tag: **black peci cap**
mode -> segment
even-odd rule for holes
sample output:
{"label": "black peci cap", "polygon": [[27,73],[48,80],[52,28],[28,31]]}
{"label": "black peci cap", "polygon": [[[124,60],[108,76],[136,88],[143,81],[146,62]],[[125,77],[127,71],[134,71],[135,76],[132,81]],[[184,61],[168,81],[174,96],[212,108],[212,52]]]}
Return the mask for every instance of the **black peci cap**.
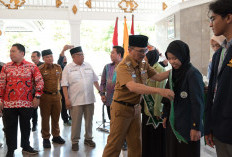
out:
{"label": "black peci cap", "polygon": [[47,55],[53,54],[51,50],[49,49],[45,50],[43,50],[42,53],[42,57],[46,56]]}
{"label": "black peci cap", "polygon": [[142,48],[147,47],[148,43],[148,37],[143,35],[130,35],[129,38],[129,46],[140,47]]}
{"label": "black peci cap", "polygon": [[81,46],[73,48],[70,50],[70,53],[71,55],[75,53],[82,52],[83,52]]}

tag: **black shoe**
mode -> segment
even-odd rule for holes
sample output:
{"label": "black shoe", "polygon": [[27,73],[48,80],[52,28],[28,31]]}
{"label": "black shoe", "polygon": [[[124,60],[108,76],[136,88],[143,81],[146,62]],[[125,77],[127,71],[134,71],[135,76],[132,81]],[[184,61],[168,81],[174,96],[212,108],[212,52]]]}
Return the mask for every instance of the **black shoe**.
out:
{"label": "black shoe", "polygon": [[46,148],[51,148],[51,144],[49,139],[43,139],[43,147]]}
{"label": "black shoe", "polygon": [[125,151],[127,150],[127,145],[126,141],[125,141],[122,147],[122,150]]}
{"label": "black shoe", "polygon": [[32,155],[38,154],[38,151],[33,149],[30,145],[28,148],[23,148],[22,152],[25,153]]}
{"label": "black shoe", "polygon": [[33,125],[32,129],[32,133],[33,132],[37,131],[37,125]]}
{"label": "black shoe", "polygon": [[63,125],[67,126],[71,126],[71,122],[69,121],[63,123],[65,124]]}
{"label": "black shoe", "polygon": [[14,151],[9,151],[9,149],[6,155],[6,157],[14,157]]}
{"label": "black shoe", "polygon": [[56,137],[53,137],[52,141],[55,143],[60,144],[64,144],[65,142],[64,138],[63,140],[60,136]]}

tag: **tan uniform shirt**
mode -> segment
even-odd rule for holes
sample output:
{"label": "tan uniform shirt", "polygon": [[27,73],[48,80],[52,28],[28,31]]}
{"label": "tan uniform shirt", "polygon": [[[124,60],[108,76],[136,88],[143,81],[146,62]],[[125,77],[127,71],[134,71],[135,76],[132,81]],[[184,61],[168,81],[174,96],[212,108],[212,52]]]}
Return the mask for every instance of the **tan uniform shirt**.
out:
{"label": "tan uniform shirt", "polygon": [[44,91],[52,93],[58,92],[60,89],[60,82],[62,75],[62,70],[60,66],[61,65],[55,64],[53,64],[49,66],[46,64],[42,64],[44,65],[39,66],[40,71],[43,77],[44,83]]}
{"label": "tan uniform shirt", "polygon": [[124,59],[124,60],[120,62],[116,69],[117,75],[116,83],[115,88],[113,99],[114,100],[121,101],[133,104],[137,104],[140,103],[140,99],[141,95],[136,93],[130,92],[128,88],[125,86],[128,82],[133,81],[134,81],[137,83],[145,84],[146,80],[151,77],[155,75],[156,73],[152,67],[146,62],[137,63],[132,57],[128,56]]}

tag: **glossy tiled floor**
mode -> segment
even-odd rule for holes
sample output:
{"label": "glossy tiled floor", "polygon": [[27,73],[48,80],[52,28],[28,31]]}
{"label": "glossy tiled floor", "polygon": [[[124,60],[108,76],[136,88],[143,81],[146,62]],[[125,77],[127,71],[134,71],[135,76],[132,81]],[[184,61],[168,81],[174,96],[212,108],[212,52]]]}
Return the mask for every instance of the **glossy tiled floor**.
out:
{"label": "glossy tiled floor", "polygon": [[[67,142],[63,145],[52,144],[52,148],[50,149],[44,149],[42,145],[42,140],[40,130],[40,126],[37,127],[39,131],[33,132],[31,134],[30,141],[32,146],[38,150],[39,150],[39,154],[37,155],[33,155],[33,157],[39,156],[40,157],[101,157],[102,155],[103,150],[106,144],[108,133],[96,130],[100,123],[101,125],[102,113],[102,104],[100,103],[100,99],[101,98],[97,97],[97,102],[95,105],[95,112],[93,126],[93,133],[94,139],[93,139],[96,143],[96,148],[93,149],[87,146],[85,146],[83,141],[84,139],[84,122],[83,122],[81,135],[81,139],[79,145],[80,148],[78,152],[73,152],[71,149],[71,142],[70,138],[71,132],[71,127],[67,126],[64,126],[62,120],[60,120],[61,135],[66,141]],[[0,119],[0,142],[4,144],[3,145],[0,149],[0,157],[4,157],[7,151],[7,148],[5,142],[4,135],[2,129],[3,125]],[[216,157],[215,152],[216,151],[207,147],[202,144],[201,151],[201,157]],[[18,148],[15,152],[15,156],[18,157],[29,157],[29,155],[23,154],[22,155],[22,150],[20,147],[20,136],[18,138]],[[120,157],[127,157],[127,153],[126,151],[122,151],[120,155]],[[19,130],[18,135],[21,135]],[[40,119],[39,117],[39,121],[40,123]]]}

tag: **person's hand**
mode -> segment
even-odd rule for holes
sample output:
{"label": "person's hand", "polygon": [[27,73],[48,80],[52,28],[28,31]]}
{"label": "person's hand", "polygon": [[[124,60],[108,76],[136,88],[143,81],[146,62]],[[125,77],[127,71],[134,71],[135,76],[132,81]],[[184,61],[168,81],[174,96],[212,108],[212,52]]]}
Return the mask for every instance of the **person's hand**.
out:
{"label": "person's hand", "polygon": [[200,140],[201,136],[201,132],[197,130],[191,129],[190,131],[190,135],[191,141],[196,141]]}
{"label": "person's hand", "polygon": [[65,99],[66,110],[67,109],[71,109],[72,105],[71,107],[71,103],[69,99]]}
{"label": "person's hand", "polygon": [[163,64],[167,66],[168,64],[168,60],[166,58],[164,61],[163,59]]}
{"label": "person's hand", "polygon": [[207,135],[205,135],[205,138],[206,144],[213,148],[214,148],[214,144],[215,146],[213,139],[213,135],[211,134]]}
{"label": "person's hand", "polygon": [[34,108],[38,107],[40,103],[40,99],[39,99],[35,97],[33,99],[33,103],[32,104]]}
{"label": "person's hand", "polygon": [[167,118],[164,118],[163,121],[162,125],[163,123],[163,128],[166,128],[166,124]]}
{"label": "person's hand", "polygon": [[101,99],[104,104],[106,101],[106,96],[102,95],[104,96],[101,96]]}
{"label": "person's hand", "polygon": [[173,100],[174,99],[174,95],[175,95],[173,91],[169,89],[164,89],[160,88],[160,90],[159,94],[164,97],[168,98],[169,100]]}
{"label": "person's hand", "polygon": [[66,50],[74,48],[74,46],[72,45],[66,45],[64,46],[62,51],[66,51]]}

